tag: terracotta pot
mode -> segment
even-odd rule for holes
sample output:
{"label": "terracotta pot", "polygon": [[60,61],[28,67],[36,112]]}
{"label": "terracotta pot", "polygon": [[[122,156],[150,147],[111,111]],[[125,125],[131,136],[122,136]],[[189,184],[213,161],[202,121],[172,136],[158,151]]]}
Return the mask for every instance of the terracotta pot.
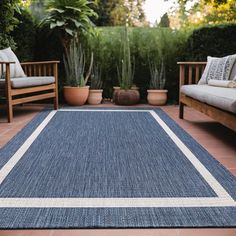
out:
{"label": "terracotta pot", "polygon": [[131,90],[135,90],[139,91],[139,87],[135,86],[133,86],[132,85]]}
{"label": "terracotta pot", "polygon": [[[116,91],[120,90],[120,87],[116,86],[114,86],[113,89],[113,102],[114,100],[114,95]],[[139,91],[139,87],[135,86],[133,86],[132,85],[131,90],[135,90]]]}
{"label": "terracotta pot", "polygon": [[113,89],[113,91],[119,90],[121,88],[118,86],[114,86]]}
{"label": "terracotta pot", "polygon": [[64,89],[64,97],[67,103],[72,106],[81,106],[85,104],[88,98],[89,92],[89,86],[79,87],[73,87],[65,86]]}
{"label": "terracotta pot", "polygon": [[167,96],[168,90],[147,90],[148,94],[147,99],[149,104],[152,105],[165,105],[167,101]]}
{"label": "terracotta pot", "polygon": [[140,96],[139,91],[130,89],[128,90],[119,89],[114,92],[114,103],[118,105],[134,105],[138,103],[140,99]]}
{"label": "terracotta pot", "polygon": [[116,91],[120,90],[120,87],[116,86],[114,86],[113,89],[113,95],[112,100],[114,103],[115,95]]}
{"label": "terracotta pot", "polygon": [[99,90],[91,89],[89,90],[88,103],[88,104],[92,105],[96,105],[101,104],[101,102],[103,98],[102,96],[103,90]]}

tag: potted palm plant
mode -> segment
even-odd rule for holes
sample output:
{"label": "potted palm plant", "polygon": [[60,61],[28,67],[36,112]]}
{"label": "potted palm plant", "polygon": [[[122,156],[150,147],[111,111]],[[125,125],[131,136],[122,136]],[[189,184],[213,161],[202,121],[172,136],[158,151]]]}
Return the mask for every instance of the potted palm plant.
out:
{"label": "potted palm plant", "polygon": [[130,47],[128,35],[128,30],[126,26],[124,30],[122,33],[122,56],[121,63],[118,67],[117,69],[120,88],[114,90],[113,99],[114,103],[118,105],[133,105],[138,103],[140,99],[140,95],[138,90],[136,89],[132,89],[134,74],[134,65],[132,65]]}
{"label": "potted palm plant", "polygon": [[85,74],[85,55],[81,46],[81,44],[79,44],[74,40],[71,44],[68,52],[69,53],[64,56],[64,61],[66,76],[66,86],[64,86],[64,97],[66,101],[69,105],[76,106],[80,106],[85,104],[88,98],[89,90],[89,86],[86,86],[91,73],[93,62],[93,54],[91,54],[90,65],[86,75]]}
{"label": "potted palm plant", "polygon": [[150,83],[150,88],[151,89],[147,90],[148,94],[147,99],[149,104],[152,105],[162,105],[166,104],[168,90],[166,90],[164,89],[166,81],[165,69],[163,59],[160,64],[158,64],[154,61],[149,61],[149,66],[151,78]]}
{"label": "potted palm plant", "polygon": [[100,67],[97,63],[96,65],[94,64],[92,71],[91,77],[91,81],[89,93],[88,100],[88,104],[92,105],[96,105],[100,104],[103,98],[102,97],[103,90],[102,87],[103,82],[102,81],[102,72],[101,65]]}

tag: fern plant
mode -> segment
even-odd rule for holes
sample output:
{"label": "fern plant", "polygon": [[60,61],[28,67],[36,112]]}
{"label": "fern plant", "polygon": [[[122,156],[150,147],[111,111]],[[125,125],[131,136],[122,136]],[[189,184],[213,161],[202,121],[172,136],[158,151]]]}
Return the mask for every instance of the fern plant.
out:
{"label": "fern plant", "polygon": [[68,54],[64,55],[64,63],[66,75],[66,84],[67,86],[78,87],[82,87],[86,85],[91,74],[93,63],[93,53],[91,53],[91,56],[89,68],[85,76],[85,72],[86,60],[84,51],[83,50],[81,44],[79,44],[74,39],[69,48]]}
{"label": "fern plant", "polygon": [[150,82],[150,89],[164,89],[166,81],[166,77],[164,64],[163,59],[160,64],[159,64],[154,61],[150,61],[149,59],[149,66],[151,79]]}

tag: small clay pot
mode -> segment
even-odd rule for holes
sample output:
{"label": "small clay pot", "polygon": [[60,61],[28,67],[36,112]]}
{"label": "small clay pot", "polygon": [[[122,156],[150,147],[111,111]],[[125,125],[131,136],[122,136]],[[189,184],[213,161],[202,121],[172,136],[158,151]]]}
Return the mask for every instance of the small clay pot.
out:
{"label": "small clay pot", "polygon": [[155,106],[161,105],[165,105],[167,101],[167,96],[168,90],[147,90],[148,94],[147,99],[149,104],[152,105],[157,105]]}
{"label": "small clay pot", "polygon": [[103,98],[102,96],[103,90],[99,90],[91,89],[89,90],[88,103],[88,104],[92,105],[96,105],[101,104]]}

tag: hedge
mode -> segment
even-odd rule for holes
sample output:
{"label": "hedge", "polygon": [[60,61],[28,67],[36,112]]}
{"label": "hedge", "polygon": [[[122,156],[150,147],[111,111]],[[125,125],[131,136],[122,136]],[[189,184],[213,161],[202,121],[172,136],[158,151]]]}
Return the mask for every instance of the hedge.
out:
{"label": "hedge", "polygon": [[[162,58],[165,62],[167,82],[166,86],[169,91],[169,97],[172,101],[177,99],[177,94],[176,90],[178,86],[178,69],[175,63],[182,58],[182,53],[186,44],[187,36],[188,34],[182,31],[176,31],[166,28],[129,28],[129,35],[131,50],[131,54],[135,65],[134,82],[136,86],[140,87],[141,97],[146,99],[146,91],[149,86],[150,77],[149,66],[149,60],[156,60],[158,63]],[[121,39],[120,35],[123,28],[119,27],[103,27],[96,29],[96,34],[85,39],[86,48],[94,52],[95,60],[101,63],[104,69],[103,74],[105,94],[106,97],[111,97],[112,93],[112,87],[118,85],[117,72],[117,66],[121,57],[120,58]]]}
{"label": "hedge", "polygon": [[189,48],[186,54],[186,60],[206,61],[207,56],[212,56],[221,57],[232,54],[236,54],[236,25],[217,25],[219,26],[204,27],[194,30],[190,36],[187,43],[187,48]]}
{"label": "hedge", "polygon": [[[135,70],[134,83],[140,88],[142,100],[146,98],[146,91],[149,85],[150,78],[150,74],[148,66],[148,60],[156,60],[157,62],[164,58],[167,82],[166,87],[169,91],[169,103],[176,103],[178,100],[178,83],[179,75],[177,61],[205,61],[208,55],[215,56],[223,56],[236,53],[236,25],[222,25],[220,26],[205,27],[189,32],[181,31],[175,31],[168,28],[129,28],[129,35],[132,57],[135,63]],[[81,42],[87,53],[87,57],[89,62],[89,56],[92,50],[94,52],[95,60],[103,65],[103,81],[104,95],[107,99],[112,97],[112,87],[118,85],[117,76],[117,66],[120,59],[121,31],[122,27],[97,27],[93,35],[81,37]],[[59,41],[55,35],[51,34],[48,29],[36,29],[36,41],[34,55],[34,60],[43,60],[58,59],[63,61],[63,51]],[[63,63],[60,64],[60,91],[62,91],[64,76]],[[19,39],[15,38],[18,48],[20,48]],[[29,50],[29,56],[33,56]]]}

